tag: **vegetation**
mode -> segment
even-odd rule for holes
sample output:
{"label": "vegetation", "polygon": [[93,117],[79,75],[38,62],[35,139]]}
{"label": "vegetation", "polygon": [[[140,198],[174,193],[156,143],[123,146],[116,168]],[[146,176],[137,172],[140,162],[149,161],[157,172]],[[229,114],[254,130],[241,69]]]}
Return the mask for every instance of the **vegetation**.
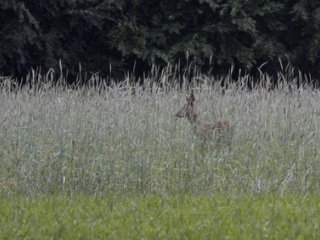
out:
{"label": "vegetation", "polygon": [[[94,73],[99,72],[102,76],[122,79],[125,72],[133,72],[141,78],[143,72],[149,72],[153,63],[159,66],[179,63],[182,70],[190,65],[220,74],[228,71],[231,65],[248,72],[253,72],[265,62],[264,70],[274,74],[279,69],[278,58],[291,63],[303,72],[310,73],[319,79],[319,50],[320,2],[313,0],[274,1],[216,0],[181,0],[175,1],[161,0],[137,1],[125,0],[83,0],[79,1],[51,0],[43,2],[32,0],[25,1],[15,0],[1,0],[0,5],[0,68],[1,74],[18,76],[24,78],[28,72],[39,67],[45,72],[51,68],[58,70],[60,59],[69,72],[69,81],[76,81],[75,76],[84,74],[85,72]],[[81,77],[82,81],[88,80]]]}
{"label": "vegetation", "polygon": [[218,195],[205,195],[161,196],[155,195],[141,196],[61,196],[30,198],[0,198],[0,239],[7,239],[317,239],[320,233],[319,226],[320,222],[319,215],[320,208],[319,201],[319,196],[272,195],[244,196],[228,196]]}
{"label": "vegetation", "polygon": [[[320,114],[318,83],[320,3],[315,1],[180,0],[176,1],[82,0],[78,1],[50,0],[44,2],[31,0],[1,0],[0,6],[0,239],[54,239],[105,238],[214,239],[218,238],[245,239],[315,239],[319,236],[320,140],[319,118]],[[225,119],[232,125],[232,137],[217,147],[215,136],[202,138],[195,133],[187,120],[176,118],[176,112],[182,107],[192,88],[195,96],[194,106],[200,122],[214,123]],[[290,63],[300,68],[298,72],[289,64],[285,67],[282,63]]]}
{"label": "vegetation", "polygon": [[[296,85],[286,83],[282,80],[277,89],[271,90],[258,86],[248,91],[249,76],[244,76],[239,80],[243,84],[229,83],[227,90],[215,83],[217,79],[201,75],[197,76],[189,87],[193,87],[196,100],[196,110],[201,121],[214,123],[219,120],[228,120],[234,129],[231,145],[225,146],[222,150],[216,147],[213,140],[205,143],[195,135],[189,123],[175,117],[176,112],[182,107],[189,92],[184,84],[181,91],[177,85],[171,85],[167,80],[173,73],[163,71],[161,76],[154,75],[153,79],[161,78],[161,86],[147,78],[144,85],[131,85],[129,81],[107,87],[96,82],[91,86],[70,89],[57,85],[39,83],[9,91],[10,81],[2,87],[0,98],[1,110],[0,179],[2,192],[20,193],[31,195],[42,193],[76,193],[80,192],[97,193],[126,193],[130,192],[166,194],[173,193],[211,193],[215,192],[232,193],[310,193],[317,192],[320,186],[319,175],[319,150],[320,138],[319,117],[320,112],[318,91],[306,87],[298,89]],[[270,82],[268,75],[261,75],[262,82]],[[221,80],[225,82],[231,77],[227,76]],[[285,75],[279,73],[279,77],[283,79]]]}
{"label": "vegetation", "polygon": [[[109,86],[93,77],[87,85],[71,89],[65,86],[63,74],[59,79],[59,84],[52,84],[52,70],[44,76],[33,72],[31,85],[17,85],[9,78],[3,78],[0,95],[0,140],[0,231],[0,239],[36,239],[51,238],[68,239],[91,238],[123,238],[196,239],[229,238],[238,239],[277,238],[301,238],[316,239],[319,234],[319,152],[320,137],[319,118],[319,92],[307,86],[292,84],[304,80],[302,75],[291,75],[294,71],[278,72],[278,88],[270,90],[271,77],[264,73],[260,75],[261,86],[251,84],[250,75],[243,75],[237,83],[229,81],[232,74],[218,79],[212,76],[199,74],[195,76],[190,86],[187,81],[180,85],[169,80],[177,72],[170,66],[164,71],[158,72],[154,69],[154,75],[145,79],[143,85],[131,83],[130,75],[123,83],[113,83]],[[204,140],[195,134],[187,120],[177,119],[175,114],[185,102],[185,97],[190,94],[192,88],[196,99],[194,105],[201,121],[214,122],[218,120],[228,120],[234,128],[231,144],[216,147],[215,138]],[[227,89],[218,82],[229,82]]]}

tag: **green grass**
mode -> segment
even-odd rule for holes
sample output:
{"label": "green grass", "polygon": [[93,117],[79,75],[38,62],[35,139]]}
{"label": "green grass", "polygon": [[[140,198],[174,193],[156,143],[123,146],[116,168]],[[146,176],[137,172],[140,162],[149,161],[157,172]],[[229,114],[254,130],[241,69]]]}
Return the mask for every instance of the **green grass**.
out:
{"label": "green grass", "polygon": [[167,196],[149,195],[117,196],[113,195],[107,196],[89,196],[80,195],[71,197],[65,196],[46,196],[33,198],[15,197],[0,197],[0,239],[318,239],[320,232],[320,197],[316,195],[310,196],[284,195],[228,196],[219,194],[217,195],[183,195]]}

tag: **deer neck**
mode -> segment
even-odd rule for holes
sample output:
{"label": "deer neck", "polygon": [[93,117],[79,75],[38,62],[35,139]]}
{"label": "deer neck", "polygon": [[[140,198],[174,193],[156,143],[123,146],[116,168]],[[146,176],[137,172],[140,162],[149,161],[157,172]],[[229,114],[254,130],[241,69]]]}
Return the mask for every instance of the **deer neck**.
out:
{"label": "deer neck", "polygon": [[199,124],[198,120],[197,116],[198,118],[197,114],[193,113],[195,114],[192,114],[188,115],[188,120],[190,123],[190,124],[194,126],[194,125],[198,125]]}

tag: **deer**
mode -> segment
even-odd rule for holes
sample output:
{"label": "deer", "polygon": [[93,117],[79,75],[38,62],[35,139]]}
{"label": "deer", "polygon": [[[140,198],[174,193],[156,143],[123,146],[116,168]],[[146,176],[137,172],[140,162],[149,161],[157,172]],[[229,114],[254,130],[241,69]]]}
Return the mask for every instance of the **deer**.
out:
{"label": "deer", "polygon": [[186,96],[186,104],[176,113],[176,117],[179,118],[187,118],[189,122],[191,125],[192,129],[196,135],[200,135],[201,138],[205,140],[210,140],[213,136],[216,139],[218,146],[221,146],[224,141],[228,138],[230,141],[230,136],[233,131],[233,129],[230,125],[228,121],[224,120],[223,121],[219,121],[213,124],[205,123],[199,121],[197,113],[195,111],[195,97],[193,92],[192,90],[190,96]]}

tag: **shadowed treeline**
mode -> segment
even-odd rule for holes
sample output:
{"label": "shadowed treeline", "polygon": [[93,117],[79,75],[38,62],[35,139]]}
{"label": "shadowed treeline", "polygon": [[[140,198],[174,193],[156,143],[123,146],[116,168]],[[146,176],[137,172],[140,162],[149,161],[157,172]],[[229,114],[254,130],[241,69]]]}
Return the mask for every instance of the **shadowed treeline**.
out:
{"label": "shadowed treeline", "polygon": [[320,19],[320,2],[316,1],[294,0],[289,2],[283,1],[206,0],[178,1],[162,0],[158,1],[126,0],[87,0],[73,1],[59,0],[37,1],[1,0],[0,5],[0,75],[11,75],[23,79],[32,69],[41,69],[44,73],[51,69],[60,72],[59,61],[68,69],[68,81],[72,82],[86,78],[81,75],[99,73],[100,76],[123,80],[126,72],[133,72],[137,79],[150,71],[153,66],[179,65],[182,72],[191,66],[206,72],[211,71],[215,74],[226,74],[233,65],[237,73],[239,69],[247,73],[259,74],[258,68],[264,63],[264,71],[274,75],[279,69],[279,58],[306,73],[311,74],[317,79],[320,74],[319,66],[320,35],[319,31]]}

